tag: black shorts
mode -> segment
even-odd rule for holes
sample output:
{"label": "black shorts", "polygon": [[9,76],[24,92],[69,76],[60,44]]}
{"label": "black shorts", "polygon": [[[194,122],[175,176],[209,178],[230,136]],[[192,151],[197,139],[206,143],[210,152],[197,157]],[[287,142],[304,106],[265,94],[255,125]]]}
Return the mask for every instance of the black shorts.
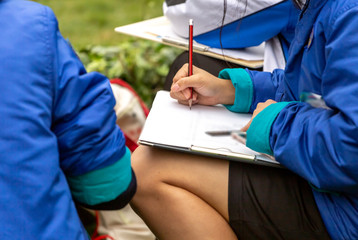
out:
{"label": "black shorts", "polygon": [[270,239],[268,240],[285,239],[296,240],[330,239],[316,205],[311,188],[307,182],[293,173],[285,169],[261,166],[235,162],[230,162],[229,173],[229,195],[228,204],[230,225],[239,239],[252,240]]}

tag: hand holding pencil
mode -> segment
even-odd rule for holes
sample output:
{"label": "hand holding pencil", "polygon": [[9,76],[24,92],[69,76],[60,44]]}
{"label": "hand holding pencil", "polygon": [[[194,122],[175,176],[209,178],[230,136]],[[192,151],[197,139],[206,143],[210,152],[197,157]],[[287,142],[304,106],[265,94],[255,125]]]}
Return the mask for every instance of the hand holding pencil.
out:
{"label": "hand holding pencil", "polygon": [[[220,79],[204,70],[193,66],[193,75],[188,77],[188,64],[184,64],[180,70],[176,74],[173,79],[173,82],[170,93],[171,97],[175,99],[180,103],[185,105],[189,105],[189,101],[192,97],[192,104],[210,105],[221,104],[233,104],[235,97],[235,89],[232,84],[231,81],[227,80]],[[191,96],[191,89],[193,90]]]}
{"label": "hand holding pencil", "polygon": [[235,91],[234,87],[230,81],[220,79],[201,69],[193,66],[193,20],[189,19],[189,55],[188,64],[185,64],[176,74],[173,79],[173,84],[171,90],[171,97],[178,100],[179,103],[189,105],[190,110],[193,104],[211,105],[220,104],[233,104],[235,97]]}

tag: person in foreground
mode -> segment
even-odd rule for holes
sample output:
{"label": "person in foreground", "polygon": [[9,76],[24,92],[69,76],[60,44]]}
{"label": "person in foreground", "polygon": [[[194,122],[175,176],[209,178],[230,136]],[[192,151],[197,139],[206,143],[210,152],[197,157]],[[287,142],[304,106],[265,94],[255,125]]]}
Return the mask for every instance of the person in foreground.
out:
{"label": "person in foreground", "polygon": [[115,102],[108,79],[97,73],[86,73],[85,69],[68,42],[64,40],[59,31],[56,18],[49,8],[31,1],[0,0],[0,24],[1,28],[0,49],[0,146],[1,177],[0,184],[1,193],[0,200],[0,239],[89,239],[88,235],[81,223],[75,207],[74,201],[83,206],[94,209],[118,209],[126,205],[135,193],[136,187],[136,180],[130,165],[130,152],[125,146],[125,140],[121,131],[116,125],[116,116],[113,109]]}
{"label": "person in foreground", "polygon": [[182,68],[173,79],[170,95],[184,105],[188,103],[190,86],[195,90],[194,103],[207,105],[224,104],[231,112],[253,112],[252,120],[242,129],[247,131],[247,146],[257,151],[273,155],[285,168],[264,167],[252,164],[230,162],[140,146],[133,155],[133,166],[138,178],[138,190],[131,204],[159,239],[324,239],[351,240],[358,239],[358,83],[358,37],[356,33],[358,22],[358,2],[351,0],[312,0],[298,3],[302,10],[296,29],[296,34],[291,46],[289,59],[285,70],[276,70],[272,72],[258,72],[241,69],[226,69],[220,72],[219,79],[195,67],[193,76],[187,77],[187,64]]}

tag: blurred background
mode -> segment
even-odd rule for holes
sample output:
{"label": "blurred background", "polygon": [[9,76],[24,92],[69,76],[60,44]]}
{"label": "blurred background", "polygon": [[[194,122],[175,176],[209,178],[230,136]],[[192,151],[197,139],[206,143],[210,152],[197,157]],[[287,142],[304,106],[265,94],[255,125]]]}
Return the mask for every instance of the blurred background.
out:
{"label": "blurred background", "polygon": [[150,106],[156,92],[162,88],[171,63],[180,52],[180,50],[149,41],[131,37],[114,32],[114,28],[120,26],[156,17],[163,16],[162,8],[163,0],[137,0],[133,1],[129,0],[37,0],[35,1],[48,6],[55,12],[58,19],[60,30],[65,39],[68,39],[86,67],[87,71],[98,71],[110,78],[120,78],[130,83],[146,103]]}

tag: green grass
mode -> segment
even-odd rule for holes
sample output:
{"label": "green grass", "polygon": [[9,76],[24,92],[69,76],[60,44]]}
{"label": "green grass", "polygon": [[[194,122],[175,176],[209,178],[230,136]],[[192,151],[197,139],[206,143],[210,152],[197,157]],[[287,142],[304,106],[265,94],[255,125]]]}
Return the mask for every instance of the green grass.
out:
{"label": "green grass", "polygon": [[103,46],[117,45],[129,39],[130,37],[114,32],[115,27],[148,19],[162,15],[162,6],[163,0],[36,0],[36,2],[46,5],[52,8],[58,19],[61,32],[64,37],[69,39],[75,49],[81,49],[89,45],[105,45]]}

